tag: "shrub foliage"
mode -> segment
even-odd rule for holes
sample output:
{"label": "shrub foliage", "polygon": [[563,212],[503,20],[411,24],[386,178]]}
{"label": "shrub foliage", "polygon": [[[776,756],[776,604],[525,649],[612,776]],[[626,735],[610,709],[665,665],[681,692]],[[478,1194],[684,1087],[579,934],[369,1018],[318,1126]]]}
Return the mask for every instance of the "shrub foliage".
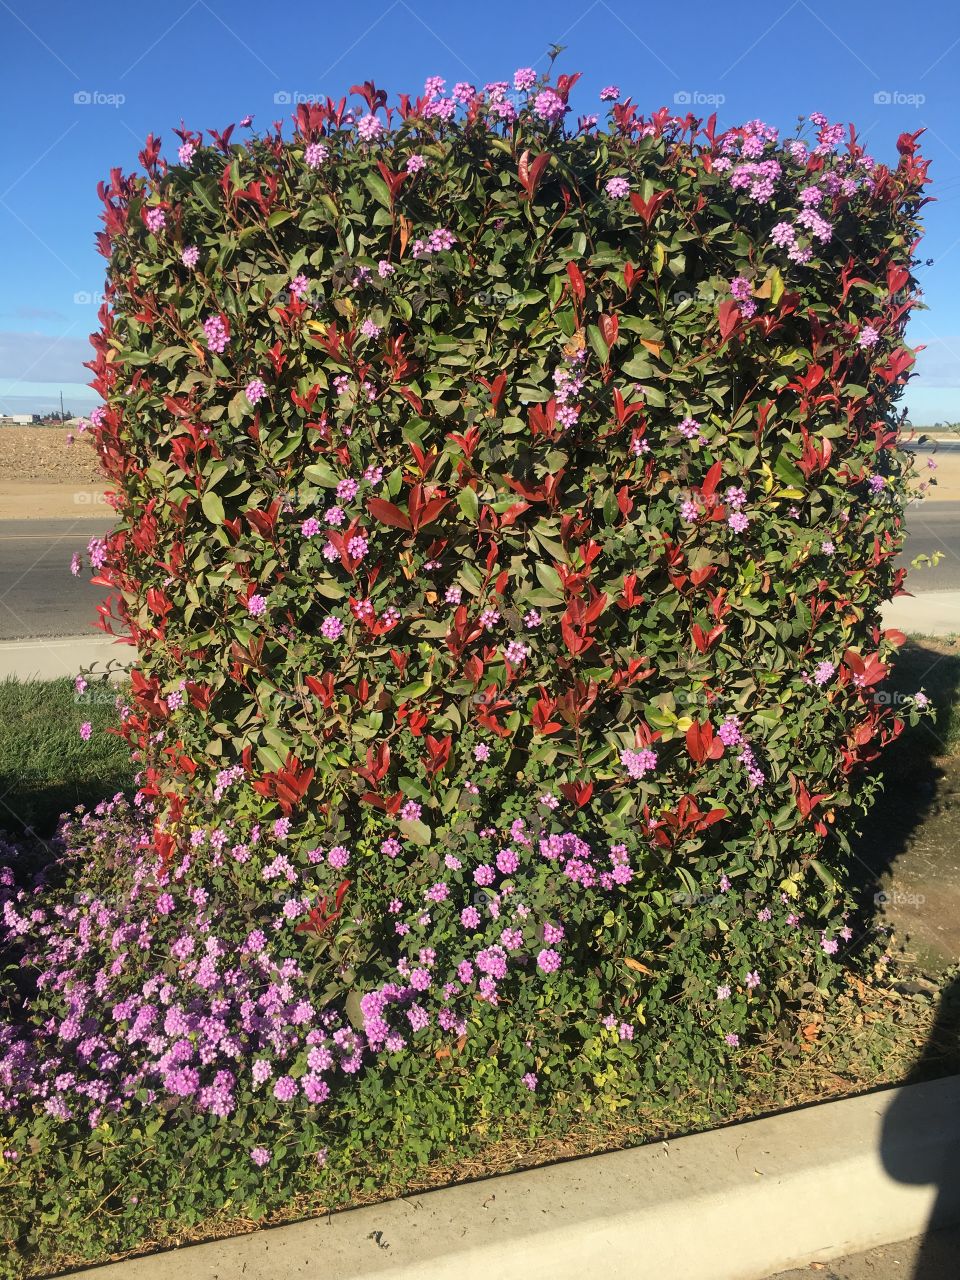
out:
{"label": "shrub foliage", "polygon": [[[757,120],[733,130],[612,100],[606,125],[568,115],[573,76],[550,85],[518,72],[517,89],[429,86],[393,108],[371,83],[341,101],[297,108],[294,136],[180,133],[179,162],[167,164],[152,137],[140,157],[144,172],[102,184],[108,287],[91,369],[104,405],[92,416],[100,457],[115,487],[116,527],[93,557],[99,579],[114,591],[101,623],[136,643],[139,662],[122,730],[142,763],[140,807],[149,815],[153,891],[139,852],[126,927],[139,930],[144,891],[165,897],[150,965],[172,956],[185,1017],[203,1042],[211,997],[252,952],[267,982],[276,963],[307,992],[285,991],[275,1041],[253,1028],[170,1060],[178,1029],[128,1040],[144,1003],[142,964],[127,965],[98,1034],[133,1061],[124,1108],[175,1095],[181,1108],[218,1115],[246,1143],[252,1123],[284,1126],[290,1160],[317,1142],[316,1105],[334,1117],[421,1108],[414,1150],[546,1092],[615,1107],[679,1073],[714,1074],[743,1037],[773,1023],[811,981],[824,987],[851,928],[840,877],[849,836],[874,787],[863,771],[899,729],[898,712],[875,696],[900,636],[880,628],[880,605],[898,590],[909,460],[899,447],[898,399],[914,359],[902,336],[917,295],[912,270],[927,170],[913,135],[900,137],[896,167],[874,162],[850,133],[815,115],[788,141]],[[181,940],[210,904],[219,940],[210,972]]]}

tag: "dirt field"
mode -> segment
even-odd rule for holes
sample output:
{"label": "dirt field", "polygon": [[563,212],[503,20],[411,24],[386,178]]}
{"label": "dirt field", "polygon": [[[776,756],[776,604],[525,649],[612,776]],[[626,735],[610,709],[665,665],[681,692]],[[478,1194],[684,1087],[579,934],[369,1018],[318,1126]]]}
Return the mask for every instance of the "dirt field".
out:
{"label": "dirt field", "polygon": [[89,436],[74,433],[74,444],[67,445],[68,431],[64,428],[0,426],[0,519],[104,517],[110,511],[103,504],[104,481]]}
{"label": "dirt field", "polygon": [[[75,435],[73,446],[66,443],[68,431],[60,428],[0,426],[0,519],[102,517],[107,509],[103,502],[104,483],[89,437],[85,434]],[[918,469],[925,478],[935,475],[937,483],[931,487],[927,501],[936,502],[960,500],[960,451],[934,448],[936,469],[930,472],[926,465],[927,453],[920,453]]]}

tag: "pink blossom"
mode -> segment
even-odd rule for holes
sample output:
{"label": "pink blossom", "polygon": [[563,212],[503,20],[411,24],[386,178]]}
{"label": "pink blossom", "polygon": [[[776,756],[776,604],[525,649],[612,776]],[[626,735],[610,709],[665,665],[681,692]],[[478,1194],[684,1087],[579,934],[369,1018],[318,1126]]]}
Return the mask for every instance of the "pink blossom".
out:
{"label": "pink blossom", "polygon": [[228,344],[229,338],[224,318],[220,315],[213,315],[203,322],[203,327],[209,350],[216,354],[222,353]]}
{"label": "pink blossom", "polygon": [[858,338],[859,345],[865,349],[869,349],[876,345],[879,340],[880,335],[877,329],[867,323],[862,329]]}
{"label": "pink blossom", "polygon": [[547,88],[538,93],[534,101],[534,111],[537,116],[551,123],[561,119],[567,110],[566,105],[554,90]]}
{"label": "pink blossom", "polygon": [[362,117],[357,123],[357,131],[359,136],[365,141],[371,141],[378,138],[382,134],[384,129],[383,123],[375,114],[369,114]]}
{"label": "pink blossom", "polygon": [[267,389],[265,383],[259,378],[255,378],[248,383],[245,390],[245,396],[251,406],[254,406],[267,395]]}
{"label": "pink blossom", "polygon": [[321,167],[327,156],[328,152],[326,147],[319,143],[311,142],[305,147],[304,158],[305,162],[308,167],[315,170]]}

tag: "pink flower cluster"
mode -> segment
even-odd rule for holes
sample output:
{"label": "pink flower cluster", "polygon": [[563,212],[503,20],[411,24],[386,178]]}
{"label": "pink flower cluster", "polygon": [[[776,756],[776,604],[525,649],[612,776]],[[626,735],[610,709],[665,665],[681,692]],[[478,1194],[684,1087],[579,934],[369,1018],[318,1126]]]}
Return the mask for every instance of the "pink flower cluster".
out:
{"label": "pink flower cluster", "polygon": [[413,258],[419,258],[452,249],[457,241],[452,232],[445,228],[437,228],[429,234],[426,240],[416,238],[411,247],[411,254]]}
{"label": "pink flower cluster", "polygon": [[214,315],[206,319],[203,324],[203,329],[206,337],[209,350],[216,354],[223,353],[229,341],[229,335],[224,317],[220,315]]}

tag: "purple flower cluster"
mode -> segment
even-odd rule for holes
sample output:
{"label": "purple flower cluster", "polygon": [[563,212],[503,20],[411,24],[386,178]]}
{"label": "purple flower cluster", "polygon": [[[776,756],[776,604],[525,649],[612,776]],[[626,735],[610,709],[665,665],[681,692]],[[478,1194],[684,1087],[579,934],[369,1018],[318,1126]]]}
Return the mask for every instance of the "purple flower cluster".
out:
{"label": "purple flower cluster", "polygon": [[237,943],[205,891],[196,885],[176,907],[176,885],[168,873],[159,872],[148,836],[119,797],[83,818],[73,839],[74,854],[84,847],[91,866],[105,855],[131,863],[125,891],[107,898],[90,887],[65,900],[45,894],[42,884],[18,889],[9,867],[0,872],[0,948],[15,950],[22,970],[33,975],[44,1018],[0,1023],[0,1111],[17,1114],[32,1106],[61,1121],[85,1117],[92,1127],[109,1115],[175,1098],[198,1112],[221,1117],[231,1115],[241,1099],[276,1073],[273,1096],[282,1103],[294,1102],[301,1090],[310,1101],[321,1102],[329,1095],[331,1073],[359,1071],[365,1046],[363,1038],[341,1024],[337,1013],[315,1006],[298,961],[275,958],[263,932],[256,931]]}
{"label": "purple flower cluster", "polygon": [[224,319],[219,315],[214,315],[207,318],[202,325],[206,337],[209,350],[216,354],[223,353],[228,343],[229,339]]}
{"label": "purple flower cluster", "polygon": [[456,243],[456,238],[450,230],[442,227],[433,230],[426,239],[415,239],[411,248],[411,255],[415,259],[452,249]]}

